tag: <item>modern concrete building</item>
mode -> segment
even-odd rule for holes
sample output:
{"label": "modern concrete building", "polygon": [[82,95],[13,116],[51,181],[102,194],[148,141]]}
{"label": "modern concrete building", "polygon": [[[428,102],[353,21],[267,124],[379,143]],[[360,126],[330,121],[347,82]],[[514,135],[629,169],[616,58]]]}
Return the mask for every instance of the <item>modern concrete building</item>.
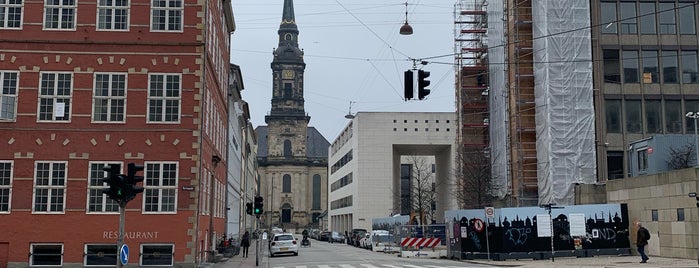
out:
{"label": "modern concrete building", "polygon": [[[458,205],[451,192],[454,184],[454,162],[456,155],[456,129],[454,113],[447,113],[357,112],[341,133],[332,143],[329,150],[329,164],[330,168],[329,183],[328,208],[329,229],[341,232],[355,228],[371,229],[372,218],[382,218],[401,213],[402,201],[401,195],[411,189],[403,189],[402,175],[411,171],[401,172],[406,167],[400,158],[406,156],[433,156],[435,165],[434,177],[436,186],[435,215],[442,215],[445,210],[457,209]],[[443,218],[436,218],[437,222],[443,222]]]}
{"label": "modern concrete building", "polygon": [[[229,93],[229,51],[230,39],[235,27],[230,1],[193,1],[189,0],[151,1],[136,0],[84,2],[72,1],[0,1],[0,152],[0,267],[52,266],[56,267],[115,266],[118,258],[117,239],[121,235],[129,246],[129,263],[144,266],[195,267],[206,260],[226,230],[226,193],[229,168],[228,148]],[[125,206],[125,232],[119,233],[119,206],[104,195],[104,166],[118,166],[123,174],[131,161],[144,167],[143,192]]]}

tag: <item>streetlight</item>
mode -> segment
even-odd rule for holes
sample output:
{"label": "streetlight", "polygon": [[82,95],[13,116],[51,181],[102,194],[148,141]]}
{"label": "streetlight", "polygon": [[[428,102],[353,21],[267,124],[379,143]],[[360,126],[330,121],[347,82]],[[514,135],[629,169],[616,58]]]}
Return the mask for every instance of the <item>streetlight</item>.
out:
{"label": "streetlight", "polygon": [[694,124],[695,144],[695,151],[696,155],[695,162],[695,166],[699,166],[699,135],[697,132],[697,120],[699,117],[699,112],[688,112],[686,115],[687,118],[693,118],[694,120]]}

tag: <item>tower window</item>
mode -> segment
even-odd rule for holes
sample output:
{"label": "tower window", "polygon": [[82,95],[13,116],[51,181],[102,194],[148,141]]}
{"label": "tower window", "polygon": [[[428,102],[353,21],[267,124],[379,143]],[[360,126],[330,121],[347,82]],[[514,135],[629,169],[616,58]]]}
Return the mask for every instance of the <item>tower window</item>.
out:
{"label": "tower window", "polygon": [[284,143],[284,157],[291,157],[293,156],[292,152],[292,148],[291,141],[287,140],[285,140]]}
{"label": "tower window", "polygon": [[290,83],[284,83],[284,88],[283,97],[286,98],[291,98],[292,96],[292,84]]}

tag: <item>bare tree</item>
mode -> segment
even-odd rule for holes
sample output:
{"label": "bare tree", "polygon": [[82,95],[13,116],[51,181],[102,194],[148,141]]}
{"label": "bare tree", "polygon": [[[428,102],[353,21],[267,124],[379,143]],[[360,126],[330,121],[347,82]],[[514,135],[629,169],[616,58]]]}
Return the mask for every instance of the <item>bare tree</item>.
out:
{"label": "bare tree", "polygon": [[408,157],[408,163],[412,166],[411,179],[412,183],[411,192],[411,210],[418,213],[421,225],[431,222],[434,218],[433,204],[435,203],[437,194],[436,191],[436,184],[433,171],[432,163],[427,160],[428,158],[413,155]]}
{"label": "bare tree", "polygon": [[468,209],[482,208],[489,205],[492,200],[491,189],[491,182],[492,180],[490,159],[485,155],[483,149],[477,150],[463,150],[457,156],[460,166],[456,167],[456,186],[453,193],[454,197],[459,201],[461,208]]}
{"label": "bare tree", "polygon": [[692,144],[687,144],[680,148],[670,147],[669,157],[666,161],[669,169],[674,170],[687,168],[691,167],[690,165],[693,161],[695,157],[696,152],[695,151],[695,146]]}

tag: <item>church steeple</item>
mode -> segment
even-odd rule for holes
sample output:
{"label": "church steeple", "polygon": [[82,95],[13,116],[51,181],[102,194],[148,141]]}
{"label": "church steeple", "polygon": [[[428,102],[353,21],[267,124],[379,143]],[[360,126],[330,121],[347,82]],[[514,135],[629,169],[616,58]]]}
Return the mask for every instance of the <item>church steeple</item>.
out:
{"label": "church steeple", "polygon": [[279,39],[278,46],[273,53],[274,58],[270,66],[273,71],[273,83],[272,106],[270,114],[264,118],[268,124],[270,120],[279,119],[288,119],[304,121],[305,126],[311,118],[305,114],[303,92],[303,84],[305,65],[303,58],[304,53],[299,47],[298,39],[299,31],[296,23],[293,4],[293,0],[285,0],[283,10],[282,18],[278,32]]}

